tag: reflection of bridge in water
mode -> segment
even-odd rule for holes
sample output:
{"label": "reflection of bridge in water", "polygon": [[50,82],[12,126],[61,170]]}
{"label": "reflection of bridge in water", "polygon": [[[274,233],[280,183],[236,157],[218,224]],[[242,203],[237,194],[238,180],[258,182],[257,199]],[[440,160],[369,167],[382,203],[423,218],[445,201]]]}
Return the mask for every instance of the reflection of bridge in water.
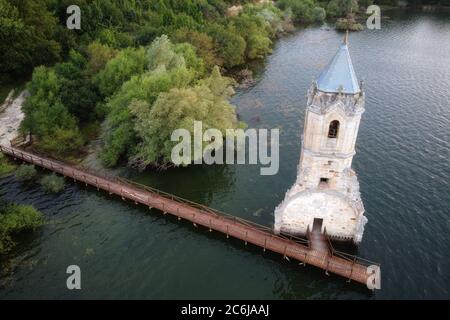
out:
{"label": "reflection of bridge in water", "polygon": [[372,271],[367,266],[376,264],[366,260],[334,250],[325,232],[323,233],[317,227],[308,233],[307,239],[286,235],[277,235],[269,228],[244,219],[229,215],[203,205],[195,203],[150,187],[137,184],[119,177],[101,176],[86,169],[77,168],[52,159],[13,147],[0,146],[0,151],[10,156],[52,171],[67,177],[105,191],[120,196],[123,200],[128,199],[137,204],[142,204],[148,207],[157,209],[164,214],[168,213],[175,216],[180,220],[184,219],[193,223],[196,227],[200,225],[206,227],[210,232],[214,230],[243,241],[261,247],[264,251],[269,250],[283,255],[285,259],[295,259],[304,265],[309,264],[324,269],[327,275],[330,272],[366,285]]}

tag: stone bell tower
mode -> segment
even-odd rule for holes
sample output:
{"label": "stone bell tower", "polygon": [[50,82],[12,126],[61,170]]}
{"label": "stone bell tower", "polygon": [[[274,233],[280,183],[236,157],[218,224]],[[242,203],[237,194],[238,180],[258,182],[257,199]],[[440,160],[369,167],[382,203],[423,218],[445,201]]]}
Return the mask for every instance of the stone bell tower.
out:
{"label": "stone bell tower", "polygon": [[300,162],[296,182],[287,193],[284,200],[275,210],[275,232],[280,232],[297,235],[306,235],[308,229],[317,228],[326,229],[328,235],[335,240],[352,241],[358,244],[362,239],[364,226],[367,221],[359,190],[359,185],[356,174],[351,168],[360,121],[364,110],[364,101],[365,97],[362,85],[358,83],[350,57],[347,35],[334,57],[308,91],[306,112]]}

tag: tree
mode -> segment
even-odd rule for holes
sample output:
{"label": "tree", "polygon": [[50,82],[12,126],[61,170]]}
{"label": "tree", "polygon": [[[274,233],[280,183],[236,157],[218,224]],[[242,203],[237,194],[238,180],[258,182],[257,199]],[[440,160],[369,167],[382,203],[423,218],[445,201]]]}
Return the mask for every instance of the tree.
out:
{"label": "tree", "polygon": [[233,24],[236,28],[240,35],[245,39],[246,43],[246,57],[250,59],[255,59],[264,57],[271,52],[271,48],[272,42],[269,37],[269,32],[268,30],[270,25],[266,24],[263,18],[255,14],[244,13],[233,19]]}
{"label": "tree", "polygon": [[98,73],[94,80],[94,81],[98,86],[101,93],[105,96],[110,96],[118,90],[123,83],[130,79],[133,75],[137,75],[143,73],[147,65],[147,59],[145,49],[141,47],[136,49],[132,48],[128,48],[121,51],[112,59],[108,61],[104,69]]}
{"label": "tree", "polygon": [[61,83],[54,70],[42,66],[34,69],[32,80],[28,85],[28,89],[31,95],[26,101],[23,107],[25,117],[21,125],[22,130],[26,133],[29,132],[40,137],[48,136],[53,134],[57,128],[63,128],[72,129],[76,128],[76,123],[74,119],[69,113],[59,98],[59,94],[61,87]]}
{"label": "tree", "polygon": [[100,72],[106,65],[110,60],[116,56],[117,50],[112,48],[107,45],[100,44],[97,40],[88,45],[87,50],[88,60],[87,71],[87,75],[93,76]]}
{"label": "tree", "polygon": [[220,97],[224,99],[228,99],[232,97],[235,93],[233,88],[237,83],[233,78],[227,77],[222,76],[218,67],[216,65],[212,71],[210,77],[204,79],[199,82],[199,85],[202,85],[208,87],[214,95],[216,97]]}
{"label": "tree", "polygon": [[204,62],[197,54],[195,47],[188,43],[178,43],[173,46],[173,51],[184,58],[186,67],[196,73],[195,74],[196,78],[200,78],[204,76],[205,72],[205,66]]}
{"label": "tree", "polygon": [[203,61],[207,69],[210,70],[215,66],[223,66],[223,60],[219,57],[217,45],[212,37],[204,33],[184,28],[178,30],[174,33],[174,37],[177,42],[182,43],[186,42],[192,44],[196,48],[196,52]]}
{"label": "tree", "polygon": [[312,15],[315,22],[319,22],[320,23],[324,21],[326,17],[326,12],[324,8],[320,7],[315,7],[312,12]]}
{"label": "tree", "polygon": [[163,165],[171,162],[171,152],[176,143],[171,141],[171,134],[176,129],[184,128],[193,134],[194,121],[202,121],[204,129],[215,128],[220,130],[225,137],[226,129],[231,129],[239,126],[234,107],[226,100],[233,91],[230,85],[233,81],[220,75],[217,67],[211,77],[201,82],[197,86],[189,88],[174,88],[165,93],[161,93],[153,106],[142,100],[133,100],[129,107],[136,119],[135,130],[142,141],[139,145],[134,161],[138,160],[146,166],[152,163]]}
{"label": "tree", "polygon": [[132,146],[136,143],[136,135],[134,129],[134,120],[128,107],[132,100],[136,99],[145,101],[151,106],[158,97],[161,92],[165,92],[174,87],[186,87],[194,78],[194,74],[183,66],[169,71],[158,69],[152,72],[148,72],[139,76],[135,76],[130,80],[124,84],[117,94],[109,101],[107,108],[109,111],[105,124],[104,139],[105,143],[102,154],[102,159],[105,165],[110,166],[115,166],[121,157],[131,155],[134,151]]}
{"label": "tree", "polygon": [[245,59],[246,42],[239,34],[234,26],[230,24],[225,27],[218,24],[212,24],[208,26],[208,33],[217,43],[220,56],[223,59],[225,67],[230,68],[244,63]]}
{"label": "tree", "polygon": [[26,101],[23,107],[25,117],[21,124],[21,130],[25,133],[29,132],[38,138],[37,145],[45,151],[59,156],[78,149],[82,145],[82,141],[75,118],[69,112],[60,99],[60,95],[62,84],[55,71],[42,66],[34,69],[31,82],[27,86],[31,95]]}
{"label": "tree", "polygon": [[55,70],[61,83],[61,88],[59,94],[62,103],[66,107],[70,114],[75,116],[81,122],[91,121],[95,119],[95,106],[100,99],[100,95],[95,86],[93,86],[87,70],[88,66],[88,61],[83,55],[78,52],[71,50],[68,61],[55,65]]}
{"label": "tree", "polygon": [[147,50],[146,58],[148,71],[138,76],[134,76],[128,81],[124,83],[114,96],[110,97],[108,102],[106,108],[108,114],[106,118],[104,136],[105,143],[102,154],[102,158],[105,165],[110,166],[115,166],[122,156],[130,156],[134,151],[132,146],[136,141],[136,134],[134,130],[134,120],[129,108],[128,108],[132,100],[136,99],[144,101],[152,106],[160,93],[176,87],[181,88],[185,87],[204,73],[204,65],[202,60],[196,56],[194,48],[189,44],[184,43],[173,45],[167,36],[163,35],[153,41]]}
{"label": "tree", "polygon": [[67,157],[71,155],[82,147],[84,143],[83,139],[78,129],[79,128],[56,128],[52,135],[43,136],[38,143],[39,148],[57,157]]}
{"label": "tree", "polygon": [[5,0],[0,0],[0,50],[1,54],[0,65],[0,73],[3,78],[26,74],[36,65],[45,64],[57,61],[60,57],[60,46],[53,38],[57,28],[57,19],[48,11],[46,1],[44,0],[13,0],[9,1]]}
{"label": "tree", "polygon": [[303,23],[310,23],[314,21],[313,12],[315,5],[314,0],[279,0],[276,5],[283,10],[287,10],[288,9],[292,10],[294,20]]}
{"label": "tree", "polygon": [[358,5],[365,9],[371,5],[372,5],[374,1],[372,0],[358,0]]}
{"label": "tree", "polygon": [[358,11],[358,1],[356,0],[332,0],[328,3],[327,8],[327,12],[329,16],[336,17],[346,17],[349,13]]}
{"label": "tree", "polygon": [[175,53],[174,47],[167,35],[163,35],[160,37],[155,39],[147,50],[148,65],[148,69],[151,71],[161,68],[165,70],[169,70],[187,65],[183,55]]}

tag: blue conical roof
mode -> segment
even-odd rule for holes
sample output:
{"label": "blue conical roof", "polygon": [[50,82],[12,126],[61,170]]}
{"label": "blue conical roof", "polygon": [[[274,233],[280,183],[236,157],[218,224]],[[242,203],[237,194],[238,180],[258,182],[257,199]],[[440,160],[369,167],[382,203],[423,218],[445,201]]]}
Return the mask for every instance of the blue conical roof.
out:
{"label": "blue conical roof", "polygon": [[343,42],[334,57],[320,75],[316,83],[319,91],[337,93],[342,86],[342,93],[353,94],[358,93],[361,91],[351,60],[347,43],[347,41]]}

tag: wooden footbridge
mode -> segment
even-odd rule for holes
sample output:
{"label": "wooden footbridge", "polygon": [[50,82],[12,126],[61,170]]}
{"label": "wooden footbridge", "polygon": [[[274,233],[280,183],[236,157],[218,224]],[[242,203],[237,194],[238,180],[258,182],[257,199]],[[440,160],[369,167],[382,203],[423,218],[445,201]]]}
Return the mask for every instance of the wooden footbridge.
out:
{"label": "wooden footbridge", "polygon": [[190,221],[195,227],[200,226],[207,228],[210,232],[215,231],[222,233],[228,238],[233,237],[260,247],[265,251],[269,250],[280,254],[287,260],[293,259],[299,261],[301,266],[308,264],[323,269],[328,276],[330,272],[368,286],[374,272],[372,266],[378,264],[345,253],[334,250],[326,234],[315,231],[308,232],[307,239],[281,234],[275,234],[270,228],[233,216],[223,213],[200,204],[195,203],[150,187],[141,185],[118,177],[103,176],[85,169],[77,168],[55,160],[14,147],[0,146],[0,151],[9,156],[52,171],[59,174],[102,190],[120,197],[148,207],[157,209],[164,214],[168,213],[178,218]]}

